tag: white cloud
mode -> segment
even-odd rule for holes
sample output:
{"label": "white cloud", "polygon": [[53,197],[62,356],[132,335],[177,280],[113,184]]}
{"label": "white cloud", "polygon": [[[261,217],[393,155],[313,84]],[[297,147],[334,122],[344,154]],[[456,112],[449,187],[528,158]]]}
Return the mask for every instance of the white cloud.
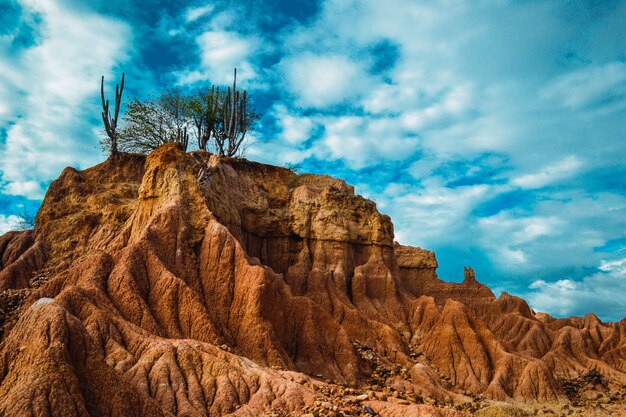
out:
{"label": "white cloud", "polygon": [[0,128],[6,129],[6,142],[0,152],[0,169],[7,193],[37,199],[43,197],[42,185],[58,175],[65,165],[90,166],[102,157],[96,150],[97,138],[92,136],[90,121],[97,118],[99,110],[95,100],[98,95],[100,74],[104,74],[107,80],[111,80],[111,69],[115,63],[125,58],[127,49],[125,45],[130,37],[129,27],[114,20],[89,13],[77,13],[69,10],[56,1],[45,2],[25,0],[23,6],[25,13],[38,13],[41,23],[38,29],[40,36],[38,43],[22,51],[17,58],[13,57],[4,65],[0,64],[0,90],[8,91],[10,98],[4,109],[5,116],[0,123]]}
{"label": "white cloud", "polygon": [[614,271],[624,273],[626,273],[626,257],[621,259],[608,261],[609,260],[602,260],[599,269],[604,272],[610,272]]}
{"label": "white cloud", "polygon": [[45,190],[41,182],[34,180],[26,180],[24,181],[13,181],[6,184],[4,191],[7,194],[17,196],[28,196],[29,199],[43,199],[45,194]]}
{"label": "white cloud", "polygon": [[[623,211],[626,206],[626,198],[615,194],[601,193],[589,195],[574,191],[546,196],[544,200],[525,208],[518,206],[503,210],[492,216],[476,219],[477,228],[471,229],[477,237],[476,242],[492,261],[494,270],[504,274],[535,276],[540,273],[554,280],[562,277],[563,271],[580,270],[591,268],[602,268],[603,254],[596,249],[603,247],[608,240],[623,239],[626,235],[626,220],[623,216]],[[506,257],[515,251],[523,251],[526,262],[518,265],[514,268],[507,264]]]}
{"label": "white cloud", "polygon": [[185,12],[185,19],[187,23],[193,22],[206,15],[210,13],[214,10],[215,6],[211,4],[206,5],[198,7],[194,7],[188,8]]}
{"label": "white cloud", "polygon": [[366,166],[388,161],[399,161],[404,160],[412,154],[419,146],[419,139],[407,134],[395,118],[376,118],[353,116],[343,117],[322,117],[318,119],[320,125],[324,126],[325,132],[323,138],[314,145],[318,158],[343,159],[353,168],[358,169]]}
{"label": "white cloud", "polygon": [[220,30],[211,30],[203,33],[196,38],[196,42],[200,50],[200,66],[196,69],[179,72],[177,76],[180,84],[191,84],[201,81],[208,81],[220,85],[231,85],[233,80],[233,69],[237,67],[237,82],[249,82],[257,76],[257,71],[251,61],[252,56],[259,51],[260,42],[255,37],[246,37],[236,32]]}
{"label": "white cloud", "polygon": [[518,265],[527,263],[527,255],[523,250],[519,249],[514,250],[506,247],[499,249],[498,253],[502,258],[502,263],[506,262],[514,265]]}
{"label": "white cloud", "polygon": [[[598,152],[590,138],[591,125],[580,116],[554,108],[554,103],[540,99],[543,90],[556,83],[561,96],[585,94],[585,100],[623,96],[622,75],[624,64],[593,64],[569,76],[562,76],[567,67],[555,55],[554,45],[579,35],[578,30],[555,17],[564,12],[559,6],[530,3],[513,8],[507,3],[484,2],[477,4],[464,1],[455,4],[401,0],[392,0],[384,4],[375,1],[347,2],[334,1],[324,2],[319,19],[284,38],[288,55],[287,62],[301,63],[301,67],[316,68],[301,57],[303,48],[311,56],[339,56],[348,61],[355,55],[366,62],[370,46],[383,39],[398,46],[399,59],[387,74],[390,82],[374,79],[367,83],[368,89],[353,96],[350,105],[378,115],[399,115],[404,126],[423,136],[422,148],[434,154],[474,155],[484,152],[503,152],[511,155],[511,163],[525,172],[559,158],[566,142]],[[303,77],[293,84],[301,102],[322,107],[336,102],[341,95],[316,86],[313,77]],[[361,77],[358,82],[352,82],[350,87],[360,90]],[[557,137],[571,130],[575,133],[570,137]],[[527,32],[528,22],[532,22],[536,30]],[[351,72],[351,64],[345,64],[346,71]]]}
{"label": "white cloud", "polygon": [[435,169],[440,166],[442,162],[438,158],[431,155],[427,155],[427,156],[420,158],[412,164],[408,169],[408,173],[416,179],[419,180],[430,177]]}
{"label": "white cloud", "polygon": [[304,116],[292,115],[288,111],[284,105],[277,105],[272,111],[273,115],[276,119],[281,130],[280,137],[286,144],[293,145],[303,145],[310,137],[316,124],[308,117]]}
{"label": "white cloud", "polygon": [[268,116],[274,119],[278,130],[274,136],[269,140],[261,140],[249,149],[248,156],[253,159],[262,160],[267,163],[280,165],[293,164],[297,164],[314,155],[315,149],[309,146],[309,140],[313,138],[319,126],[319,122],[307,116],[302,115],[297,111],[293,111],[281,104],[276,104],[268,112]]}
{"label": "white cloud", "polygon": [[534,267],[536,260],[535,248],[538,241],[548,238],[558,240],[561,236],[561,230],[565,224],[559,217],[521,216],[509,212],[503,211],[495,215],[477,219],[476,224],[476,243],[486,250],[493,263],[501,268],[510,268],[511,264],[525,269]]}
{"label": "white cloud", "polygon": [[522,188],[531,189],[545,187],[545,186],[571,177],[578,173],[578,172],[583,165],[582,161],[574,155],[569,155],[561,160],[553,164],[544,167],[538,172],[517,177],[512,179],[511,183]]}
{"label": "white cloud", "polygon": [[509,237],[508,241],[513,245],[519,245],[526,244],[540,237],[547,236],[558,232],[558,227],[562,222],[556,217],[545,218],[539,217],[513,217],[507,212],[502,212],[497,215],[480,219],[478,225],[486,234],[493,235],[497,230],[501,233]]}
{"label": "white cloud", "polygon": [[24,220],[20,217],[15,215],[6,215],[0,214],[0,236],[4,234],[9,231],[15,230],[19,230],[23,224]]}
{"label": "white cloud", "polygon": [[544,90],[543,96],[559,102],[564,106],[573,109],[578,109],[604,101],[608,98],[617,100],[616,104],[620,107],[626,106],[626,63],[620,62],[610,62],[603,65],[586,67],[582,69],[558,76],[555,81]]}
{"label": "white cloud", "polygon": [[485,202],[492,199],[498,201],[513,189],[508,184],[480,184],[471,186],[447,187],[443,179],[432,174],[429,161],[425,159],[419,186],[414,184],[391,184],[382,192],[371,195],[378,203],[380,209],[393,218],[398,241],[433,249],[466,248],[474,247],[490,261],[489,272],[490,276],[532,276],[539,273],[555,278],[568,268],[588,268],[601,266],[602,254],[593,249],[601,247],[610,239],[618,239],[626,236],[626,221],[622,215],[626,202],[624,197],[612,194],[580,195],[575,192],[564,193],[530,207],[514,206],[485,217],[477,217],[476,213]]}
{"label": "white cloud", "polygon": [[415,245],[423,247],[435,247],[444,242],[448,245],[455,245],[459,243],[458,238],[463,239],[462,233],[467,224],[472,210],[490,191],[490,187],[486,185],[480,185],[460,187],[454,189],[446,187],[439,181],[433,180],[422,181],[422,186],[417,186],[410,184],[389,184],[382,193],[372,195],[378,203],[380,210],[392,216],[397,240],[401,243]]}
{"label": "white cloud", "polygon": [[574,315],[581,316],[591,312],[601,312],[606,319],[616,321],[626,317],[626,308],[621,297],[615,295],[626,294],[626,259],[620,259],[615,261],[604,261],[603,265],[612,264],[616,267],[606,268],[585,277],[580,280],[562,279],[552,282],[548,282],[542,279],[535,280],[529,287],[530,291],[527,296],[530,306],[537,310],[549,312],[559,316],[569,316]]}
{"label": "white cloud", "polygon": [[440,98],[434,103],[426,107],[413,110],[408,110],[403,114],[402,121],[406,127],[415,130],[428,130],[461,119],[465,113],[472,109],[473,94],[470,87],[466,85],[457,85],[444,92]]}
{"label": "white cloud", "polygon": [[357,62],[342,55],[317,55],[308,52],[292,56],[280,63],[290,92],[295,95],[298,104],[307,107],[325,107],[348,102],[359,96],[370,81],[367,71]]}
{"label": "white cloud", "polygon": [[247,40],[242,38],[239,34],[232,32],[205,32],[196,39],[201,48],[201,56],[202,64],[208,68],[226,68],[231,69],[238,63],[245,60],[251,53],[252,44]]}
{"label": "white cloud", "polygon": [[293,146],[283,141],[279,140],[277,141],[269,141],[261,142],[250,148],[246,156],[254,160],[263,160],[267,163],[283,166],[290,164],[297,164],[310,157],[314,154],[312,149],[302,149],[296,146]]}

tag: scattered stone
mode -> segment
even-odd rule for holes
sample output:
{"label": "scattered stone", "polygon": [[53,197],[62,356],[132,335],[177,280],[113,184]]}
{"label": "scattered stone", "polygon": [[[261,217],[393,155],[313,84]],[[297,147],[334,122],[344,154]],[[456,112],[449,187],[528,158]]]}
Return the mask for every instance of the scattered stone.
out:
{"label": "scattered stone", "polygon": [[364,404],[363,409],[368,415],[374,416],[377,416],[377,413],[370,407],[366,405],[365,406]]}

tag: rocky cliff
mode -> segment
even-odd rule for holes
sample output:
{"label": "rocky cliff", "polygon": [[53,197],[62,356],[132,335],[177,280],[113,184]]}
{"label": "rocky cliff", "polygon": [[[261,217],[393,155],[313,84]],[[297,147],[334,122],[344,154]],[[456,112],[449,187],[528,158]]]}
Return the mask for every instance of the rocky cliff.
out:
{"label": "rocky cliff", "polygon": [[624,412],[624,385],[626,381],[626,321],[605,324],[595,317],[559,319],[533,312],[523,300],[504,293],[498,298],[467,269],[462,284],[441,281],[436,275],[437,261],[433,252],[394,243],[392,221],[342,180],[316,175],[298,175],[286,169],[198,152],[184,153],[174,145],[165,145],[147,156],[123,155],[81,172],[68,167],[51,185],[37,216],[35,231],[11,232],[0,238],[0,316],[3,325],[0,349],[0,416],[182,416],[339,415],[423,416],[508,415],[538,410],[577,415]]}

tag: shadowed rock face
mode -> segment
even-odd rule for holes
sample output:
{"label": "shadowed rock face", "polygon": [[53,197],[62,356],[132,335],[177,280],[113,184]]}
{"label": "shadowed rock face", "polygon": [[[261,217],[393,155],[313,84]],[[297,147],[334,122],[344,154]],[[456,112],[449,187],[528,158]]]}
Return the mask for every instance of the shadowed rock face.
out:
{"label": "shadowed rock face", "polygon": [[451,416],[467,414],[431,404],[470,404],[474,396],[507,401],[567,401],[558,378],[573,379],[594,368],[613,384],[626,384],[626,323],[603,323],[594,316],[558,320],[532,311],[524,301],[505,293],[498,298],[467,269],[462,284],[441,282],[436,275],[437,262],[432,252],[394,243],[392,221],[340,179],[314,175],[297,175],[286,169],[196,152],[188,155],[173,145],[165,145],[148,156],[124,155],[81,172],[68,168],[51,185],[37,217],[35,231],[8,233],[0,238],[0,316],[3,321],[3,341],[0,347],[0,415],[133,416],[282,415],[300,415],[317,407],[319,414],[357,415],[364,403],[382,415]]}

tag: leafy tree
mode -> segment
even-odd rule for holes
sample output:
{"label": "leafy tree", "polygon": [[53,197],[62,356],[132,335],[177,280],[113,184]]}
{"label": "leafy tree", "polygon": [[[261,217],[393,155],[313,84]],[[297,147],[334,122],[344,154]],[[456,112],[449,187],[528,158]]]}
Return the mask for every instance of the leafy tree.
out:
{"label": "leafy tree", "polygon": [[179,89],[170,89],[156,98],[143,101],[133,98],[127,105],[122,127],[118,134],[118,141],[120,149],[127,152],[147,153],[168,142],[180,143],[185,151],[188,146],[188,129],[190,122],[187,98]]}
{"label": "leafy tree", "polygon": [[236,68],[232,87],[222,90],[214,85],[209,88],[197,90],[194,94],[186,95],[176,88],[167,90],[157,97],[142,101],[136,98],[131,99],[127,104],[121,127],[116,131],[121,91],[116,89],[116,106],[114,118],[108,117],[108,100],[105,104],[102,87],[103,115],[107,137],[102,142],[104,149],[110,149],[112,155],[119,150],[126,152],[148,153],[165,143],[174,142],[178,143],[186,150],[189,143],[189,131],[196,136],[199,149],[211,150],[221,155],[232,157],[241,155],[249,145],[247,134],[254,126],[259,117],[253,108],[246,90],[237,91]]}
{"label": "leafy tree", "polygon": [[219,87],[212,86],[210,89],[202,90],[197,90],[195,95],[189,97],[189,111],[195,127],[195,134],[198,141],[198,148],[206,150],[209,144],[214,131],[218,113],[220,106]]}

